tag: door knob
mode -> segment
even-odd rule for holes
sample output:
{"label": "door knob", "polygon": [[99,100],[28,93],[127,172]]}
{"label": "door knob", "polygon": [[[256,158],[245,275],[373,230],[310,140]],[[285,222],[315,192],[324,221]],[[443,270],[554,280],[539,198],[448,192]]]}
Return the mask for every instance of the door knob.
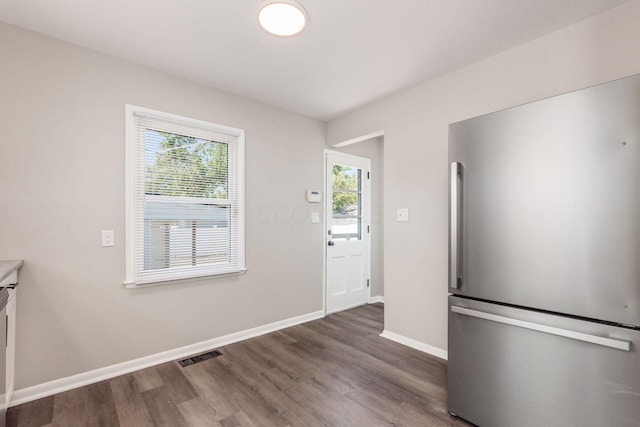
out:
{"label": "door knob", "polygon": [[334,242],[331,240],[329,241],[328,242],[328,246],[334,246]]}

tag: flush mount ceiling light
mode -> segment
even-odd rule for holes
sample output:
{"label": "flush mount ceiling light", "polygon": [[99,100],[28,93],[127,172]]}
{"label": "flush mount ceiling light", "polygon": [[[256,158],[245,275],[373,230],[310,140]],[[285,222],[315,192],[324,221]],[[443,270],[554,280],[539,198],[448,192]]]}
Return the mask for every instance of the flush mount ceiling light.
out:
{"label": "flush mount ceiling light", "polygon": [[297,34],[302,31],[306,24],[307,17],[304,9],[300,4],[293,0],[267,0],[261,4],[258,13],[258,20],[261,27],[270,33],[279,36],[291,36]]}

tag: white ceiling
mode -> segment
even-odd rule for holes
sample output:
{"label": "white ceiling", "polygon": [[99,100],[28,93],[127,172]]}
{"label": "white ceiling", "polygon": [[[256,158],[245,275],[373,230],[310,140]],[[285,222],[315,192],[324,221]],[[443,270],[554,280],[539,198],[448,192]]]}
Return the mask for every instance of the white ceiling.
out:
{"label": "white ceiling", "polygon": [[333,118],[355,108],[407,87],[438,77],[448,72],[621,4],[628,0],[299,0],[307,10],[309,20],[307,28],[295,38],[280,38],[269,35],[257,26],[257,9],[262,0],[0,0],[0,20],[191,80],[324,120]]}

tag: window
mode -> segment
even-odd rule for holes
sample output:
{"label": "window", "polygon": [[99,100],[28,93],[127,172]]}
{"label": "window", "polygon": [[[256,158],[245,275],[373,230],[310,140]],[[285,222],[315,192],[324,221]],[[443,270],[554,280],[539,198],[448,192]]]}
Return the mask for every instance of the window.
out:
{"label": "window", "polygon": [[332,240],[362,240],[362,170],[356,167],[333,164],[332,171],[333,174],[332,179],[333,186],[332,197],[332,221],[331,226],[332,232]]}
{"label": "window", "polygon": [[126,152],[127,156],[126,197],[127,220],[126,239],[126,274],[125,283],[127,287],[159,282],[222,274],[238,273],[244,270],[243,157],[244,131],[237,129],[128,105],[126,110],[127,120]]}

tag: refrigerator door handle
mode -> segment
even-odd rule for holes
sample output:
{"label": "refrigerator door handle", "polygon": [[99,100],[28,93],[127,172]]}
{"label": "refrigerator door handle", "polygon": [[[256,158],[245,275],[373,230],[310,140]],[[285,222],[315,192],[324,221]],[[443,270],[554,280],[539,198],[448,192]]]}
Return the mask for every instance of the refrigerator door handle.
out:
{"label": "refrigerator door handle", "polygon": [[565,329],[548,326],[484,312],[470,309],[458,306],[451,306],[451,310],[455,313],[514,326],[568,338],[595,344],[625,351],[630,351],[631,345],[630,341],[612,338],[608,338],[574,331]]}
{"label": "refrigerator door handle", "polygon": [[460,261],[459,256],[461,235],[459,227],[460,215],[460,195],[462,176],[462,164],[459,162],[451,162],[450,167],[450,209],[449,252],[449,286],[452,288],[457,288],[461,285],[462,279],[460,272]]}

